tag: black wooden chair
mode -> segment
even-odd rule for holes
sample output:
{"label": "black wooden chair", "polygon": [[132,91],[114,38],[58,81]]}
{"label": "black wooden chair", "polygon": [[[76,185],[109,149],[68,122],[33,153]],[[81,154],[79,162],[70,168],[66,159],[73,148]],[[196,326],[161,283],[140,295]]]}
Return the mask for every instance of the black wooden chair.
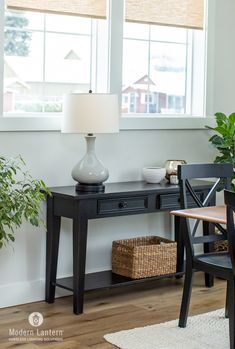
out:
{"label": "black wooden chair", "polygon": [[224,196],[225,200],[225,204],[227,205],[227,222],[228,242],[228,246],[231,263],[230,268],[228,272],[229,276],[228,281],[228,293],[227,291],[228,299],[228,310],[229,322],[230,344],[230,348],[233,349],[235,348],[235,227],[234,223],[235,201],[235,192],[232,192],[225,190]]}
{"label": "black wooden chair", "polygon": [[[209,231],[205,232],[203,236],[196,236],[199,221],[195,222],[193,227],[191,227],[187,218],[181,217],[180,223],[180,227],[186,251],[186,266],[184,286],[180,313],[179,322],[179,327],[186,327],[192,287],[192,279],[194,271],[202,271],[210,275],[217,276],[230,281],[231,275],[231,260],[228,252],[213,252],[211,247],[214,241],[227,239],[227,230],[219,224],[214,224],[222,234],[215,234],[214,226],[207,224]],[[182,165],[178,166],[178,173],[180,189],[180,194],[181,208],[185,209],[189,208],[188,202],[191,197],[198,207],[204,207],[214,205],[214,200],[217,189],[230,189],[230,179],[233,172],[233,168],[231,164],[190,164],[188,165]],[[195,193],[190,183],[191,179],[217,178],[206,198],[201,198]],[[196,255],[194,249],[194,244],[203,244],[205,253]],[[231,343],[234,343],[234,332],[231,332]],[[234,344],[230,347],[234,349]],[[226,300],[226,309],[228,304]]]}

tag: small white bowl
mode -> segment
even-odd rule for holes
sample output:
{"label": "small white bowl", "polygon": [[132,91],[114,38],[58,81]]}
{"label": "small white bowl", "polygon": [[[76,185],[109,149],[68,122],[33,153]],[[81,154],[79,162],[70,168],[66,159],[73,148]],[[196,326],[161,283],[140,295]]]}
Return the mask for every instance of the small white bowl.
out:
{"label": "small white bowl", "polygon": [[157,167],[146,167],[144,168],[143,169],[143,176],[146,182],[149,183],[159,183],[164,179],[166,174],[166,170],[165,168]]}

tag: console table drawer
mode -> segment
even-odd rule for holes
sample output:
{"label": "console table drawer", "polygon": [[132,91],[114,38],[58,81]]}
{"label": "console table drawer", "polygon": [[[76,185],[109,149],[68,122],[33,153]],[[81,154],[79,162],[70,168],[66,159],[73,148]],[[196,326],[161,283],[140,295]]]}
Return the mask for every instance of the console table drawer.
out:
{"label": "console table drawer", "polygon": [[126,198],[124,197],[116,199],[108,199],[98,200],[98,213],[99,215],[111,213],[132,212],[130,211],[141,212],[147,210],[148,206],[148,197],[146,196],[140,196],[142,197],[138,197]]}
{"label": "console table drawer", "polygon": [[[165,195],[160,195],[159,198],[159,208],[162,209],[180,209],[180,195],[178,194],[169,194]],[[187,196],[188,204],[189,207],[194,207],[196,206],[195,202],[189,193]],[[197,194],[200,200],[202,201],[203,199],[203,192],[197,192]]]}

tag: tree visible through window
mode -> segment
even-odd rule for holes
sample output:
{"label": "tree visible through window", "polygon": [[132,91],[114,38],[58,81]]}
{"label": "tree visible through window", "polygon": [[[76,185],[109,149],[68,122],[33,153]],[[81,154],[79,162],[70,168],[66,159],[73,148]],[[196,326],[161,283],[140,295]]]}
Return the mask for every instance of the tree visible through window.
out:
{"label": "tree visible through window", "polygon": [[16,56],[26,56],[29,54],[29,50],[31,38],[31,33],[23,29],[27,27],[30,21],[23,15],[19,16],[13,14],[11,15],[7,14],[5,17],[5,24],[6,28],[17,28],[15,29],[6,29],[4,33],[4,49],[5,55]]}

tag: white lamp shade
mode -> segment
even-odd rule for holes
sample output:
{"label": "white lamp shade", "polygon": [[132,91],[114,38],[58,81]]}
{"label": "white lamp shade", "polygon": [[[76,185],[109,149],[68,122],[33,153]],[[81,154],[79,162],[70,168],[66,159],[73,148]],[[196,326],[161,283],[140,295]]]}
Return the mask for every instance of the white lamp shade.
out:
{"label": "white lamp shade", "polygon": [[64,105],[64,114],[61,131],[65,133],[113,133],[119,132],[119,114],[118,99],[117,95],[112,94],[86,93],[71,93],[65,96]]}

